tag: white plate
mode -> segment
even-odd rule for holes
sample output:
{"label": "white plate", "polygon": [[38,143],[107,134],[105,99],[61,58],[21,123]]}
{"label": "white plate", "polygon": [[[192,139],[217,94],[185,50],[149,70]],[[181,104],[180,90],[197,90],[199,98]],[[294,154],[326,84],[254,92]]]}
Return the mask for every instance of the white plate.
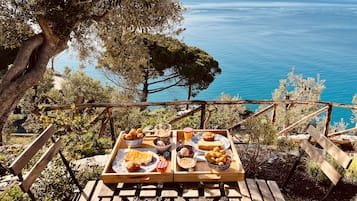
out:
{"label": "white plate", "polygon": [[[115,172],[120,173],[129,173],[125,166],[125,159],[126,153],[130,151],[132,149],[119,149],[115,158],[113,162],[112,163],[112,168]],[[144,148],[135,148],[135,150],[142,151],[149,151],[153,153],[153,159],[150,163],[145,165],[141,165],[140,170],[135,172],[151,172],[156,169],[157,165],[157,164],[159,161],[159,157],[156,152],[156,149]]]}
{"label": "white plate", "polygon": [[[209,150],[202,150],[198,148],[198,141],[202,139],[203,137],[203,133],[198,133],[194,135],[193,136],[189,142],[196,150],[203,152],[207,152]],[[230,143],[228,139],[224,136],[220,134],[215,134],[214,142],[215,141],[221,141],[223,145],[224,150],[228,149],[230,147]]]}

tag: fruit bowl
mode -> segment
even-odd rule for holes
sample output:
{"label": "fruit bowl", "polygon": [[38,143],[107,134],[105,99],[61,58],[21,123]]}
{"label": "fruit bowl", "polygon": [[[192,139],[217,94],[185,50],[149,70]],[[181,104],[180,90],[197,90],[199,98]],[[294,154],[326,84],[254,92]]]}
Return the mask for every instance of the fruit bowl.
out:
{"label": "fruit bowl", "polygon": [[211,168],[222,170],[225,170],[229,168],[231,164],[230,162],[228,163],[222,164],[224,165],[220,165],[213,163],[212,163],[206,160],[208,166]]}
{"label": "fruit bowl", "polygon": [[143,142],[144,138],[141,138],[137,139],[129,140],[123,139],[123,140],[125,144],[129,147],[136,147],[140,146]]}
{"label": "fruit bowl", "polygon": [[145,136],[141,128],[137,129],[131,129],[128,133],[124,133],[122,138],[125,144],[129,147],[136,147],[142,144]]}
{"label": "fruit bowl", "polygon": [[228,169],[230,167],[231,163],[231,156],[224,150],[219,147],[215,147],[214,149],[210,151],[205,153],[205,158],[208,166],[211,168],[222,170]]}

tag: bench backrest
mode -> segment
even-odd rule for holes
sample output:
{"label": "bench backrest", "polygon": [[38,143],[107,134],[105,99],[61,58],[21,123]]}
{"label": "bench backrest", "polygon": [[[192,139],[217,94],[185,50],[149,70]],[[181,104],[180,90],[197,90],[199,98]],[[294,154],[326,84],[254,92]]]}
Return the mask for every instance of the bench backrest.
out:
{"label": "bench backrest", "polygon": [[[51,160],[55,154],[59,152],[62,143],[61,139],[57,139],[49,148],[47,148],[40,158],[25,176],[22,176],[23,168],[27,166],[30,160],[35,156],[37,152],[43,148],[51,137],[52,137],[55,132],[55,127],[52,125],[50,125],[23,151],[9,167],[13,174],[17,175],[20,178],[21,182],[20,188],[25,192],[28,193],[30,192],[30,188],[34,182],[40,175],[42,171],[47,165]],[[34,195],[30,195],[31,197]]]}
{"label": "bench backrest", "polygon": [[[331,141],[326,137],[319,133],[322,133],[318,129],[313,126],[309,126],[307,132],[310,134],[311,138],[319,144],[325,152],[327,152],[339,165],[345,169],[347,169],[351,163],[352,159],[348,154],[343,151]],[[332,165],[330,163],[326,158],[324,154],[320,151],[312,144],[311,145],[311,140],[304,140],[300,142],[300,146],[317,164],[324,173],[331,181],[335,186],[342,177],[342,172],[340,172]]]}

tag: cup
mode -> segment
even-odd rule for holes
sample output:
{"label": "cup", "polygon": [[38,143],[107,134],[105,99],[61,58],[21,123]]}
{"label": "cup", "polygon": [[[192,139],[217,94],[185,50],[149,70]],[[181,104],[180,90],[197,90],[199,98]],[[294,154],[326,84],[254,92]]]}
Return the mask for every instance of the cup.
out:
{"label": "cup", "polygon": [[154,129],[155,131],[155,135],[159,137],[169,137],[171,132],[171,125],[166,123],[161,123],[163,124],[157,124]]}
{"label": "cup", "polygon": [[189,127],[187,127],[183,129],[184,133],[184,138],[185,142],[187,142],[192,138],[193,134],[193,129]]}

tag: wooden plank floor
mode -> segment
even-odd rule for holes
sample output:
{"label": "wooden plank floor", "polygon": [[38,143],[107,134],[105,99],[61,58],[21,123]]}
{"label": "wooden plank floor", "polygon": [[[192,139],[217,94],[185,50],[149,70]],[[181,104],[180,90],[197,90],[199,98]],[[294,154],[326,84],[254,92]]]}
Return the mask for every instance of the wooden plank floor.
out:
{"label": "wooden plank floor", "polygon": [[[139,184],[124,183],[107,185],[100,181],[92,181],[88,182],[85,191],[86,195],[91,197],[90,201],[120,201],[125,200],[132,201],[143,200],[170,200],[175,201],[186,200],[199,201],[203,200],[222,201],[230,200],[237,201],[252,201],[250,200],[259,201],[257,200],[266,201],[284,201],[284,198],[279,189],[275,181],[270,181],[250,179],[244,180],[246,181],[218,183],[173,183]],[[86,200],[83,195],[80,200]]]}

